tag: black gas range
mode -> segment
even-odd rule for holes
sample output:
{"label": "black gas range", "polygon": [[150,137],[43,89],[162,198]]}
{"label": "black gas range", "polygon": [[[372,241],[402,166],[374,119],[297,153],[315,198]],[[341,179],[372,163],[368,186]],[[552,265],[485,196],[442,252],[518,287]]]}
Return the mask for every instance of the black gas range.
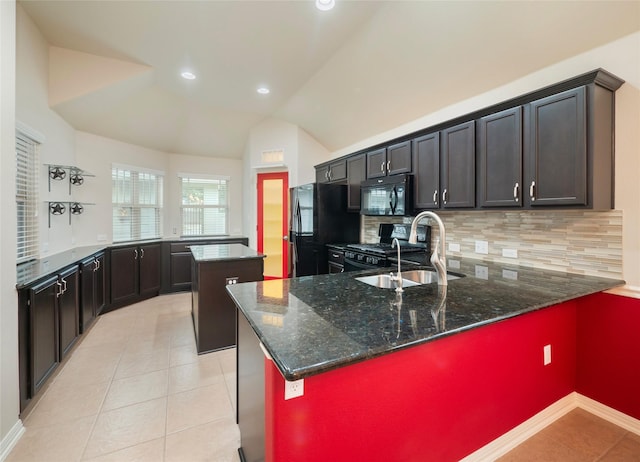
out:
{"label": "black gas range", "polygon": [[392,247],[393,238],[397,238],[400,245],[401,256],[409,253],[420,252],[425,252],[430,253],[431,229],[429,226],[418,226],[418,244],[411,244],[408,242],[410,231],[410,225],[402,224],[380,224],[379,232],[380,242],[368,244],[350,244],[345,248],[344,263],[344,271],[352,271],[377,268],[380,267],[387,267],[391,265],[390,258],[397,257],[397,249]]}

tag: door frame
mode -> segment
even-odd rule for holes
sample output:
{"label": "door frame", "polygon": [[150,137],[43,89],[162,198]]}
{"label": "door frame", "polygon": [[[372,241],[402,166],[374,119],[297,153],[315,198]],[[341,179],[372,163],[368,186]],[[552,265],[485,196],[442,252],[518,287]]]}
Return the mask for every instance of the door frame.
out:
{"label": "door frame", "polygon": [[[280,179],[283,180],[282,202],[282,211],[283,215],[281,235],[283,237],[288,235],[289,206],[288,201],[289,188],[288,181],[288,171],[283,171],[279,172],[257,173],[257,225],[256,229],[257,233],[257,242],[258,252],[263,252],[264,240],[262,225],[264,215],[264,211],[262,205],[264,196],[263,185],[264,180]],[[287,237],[287,240],[282,239],[282,278],[286,278],[288,274],[289,242]],[[265,280],[275,278],[270,276],[265,276]]]}

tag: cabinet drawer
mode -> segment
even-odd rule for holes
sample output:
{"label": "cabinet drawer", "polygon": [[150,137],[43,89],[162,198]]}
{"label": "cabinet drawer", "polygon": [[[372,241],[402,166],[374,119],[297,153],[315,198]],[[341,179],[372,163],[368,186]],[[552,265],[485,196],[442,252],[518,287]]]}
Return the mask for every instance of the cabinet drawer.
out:
{"label": "cabinet drawer", "polygon": [[337,263],[335,264],[343,265],[344,261],[344,251],[341,251],[329,248],[328,251],[328,261],[332,263]]}
{"label": "cabinet drawer", "polygon": [[[177,253],[190,252],[190,246],[195,244],[191,242],[192,243],[172,243],[170,246],[170,251],[173,255],[173,253]],[[204,244],[199,244],[201,245],[205,244],[203,243]]]}

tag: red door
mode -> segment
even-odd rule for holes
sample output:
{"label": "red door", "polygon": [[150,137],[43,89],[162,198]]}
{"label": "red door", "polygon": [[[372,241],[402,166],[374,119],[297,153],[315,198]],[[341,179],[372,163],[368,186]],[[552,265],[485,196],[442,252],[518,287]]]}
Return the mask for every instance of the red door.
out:
{"label": "red door", "polygon": [[257,209],[258,216],[257,223],[258,251],[266,255],[264,263],[264,279],[281,279],[287,277],[288,259],[288,172],[283,172],[257,174],[257,188],[258,192]]}

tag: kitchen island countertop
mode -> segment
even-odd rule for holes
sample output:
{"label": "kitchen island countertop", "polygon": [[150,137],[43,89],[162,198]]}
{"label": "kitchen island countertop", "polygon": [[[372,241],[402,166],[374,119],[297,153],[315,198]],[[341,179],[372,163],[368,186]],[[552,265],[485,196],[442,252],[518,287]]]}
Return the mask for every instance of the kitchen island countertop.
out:
{"label": "kitchen island countertop", "polygon": [[[402,294],[368,285],[354,279],[359,276],[384,272],[379,270],[303,277],[292,279],[246,283],[226,287],[285,379],[296,380],[369,359],[412,346],[513,317],[545,307],[622,285],[625,281],[466,259],[462,259],[459,267],[448,271],[464,274],[462,278],[450,281],[444,292],[435,283],[405,288]],[[405,265],[404,271],[429,267]]]}

